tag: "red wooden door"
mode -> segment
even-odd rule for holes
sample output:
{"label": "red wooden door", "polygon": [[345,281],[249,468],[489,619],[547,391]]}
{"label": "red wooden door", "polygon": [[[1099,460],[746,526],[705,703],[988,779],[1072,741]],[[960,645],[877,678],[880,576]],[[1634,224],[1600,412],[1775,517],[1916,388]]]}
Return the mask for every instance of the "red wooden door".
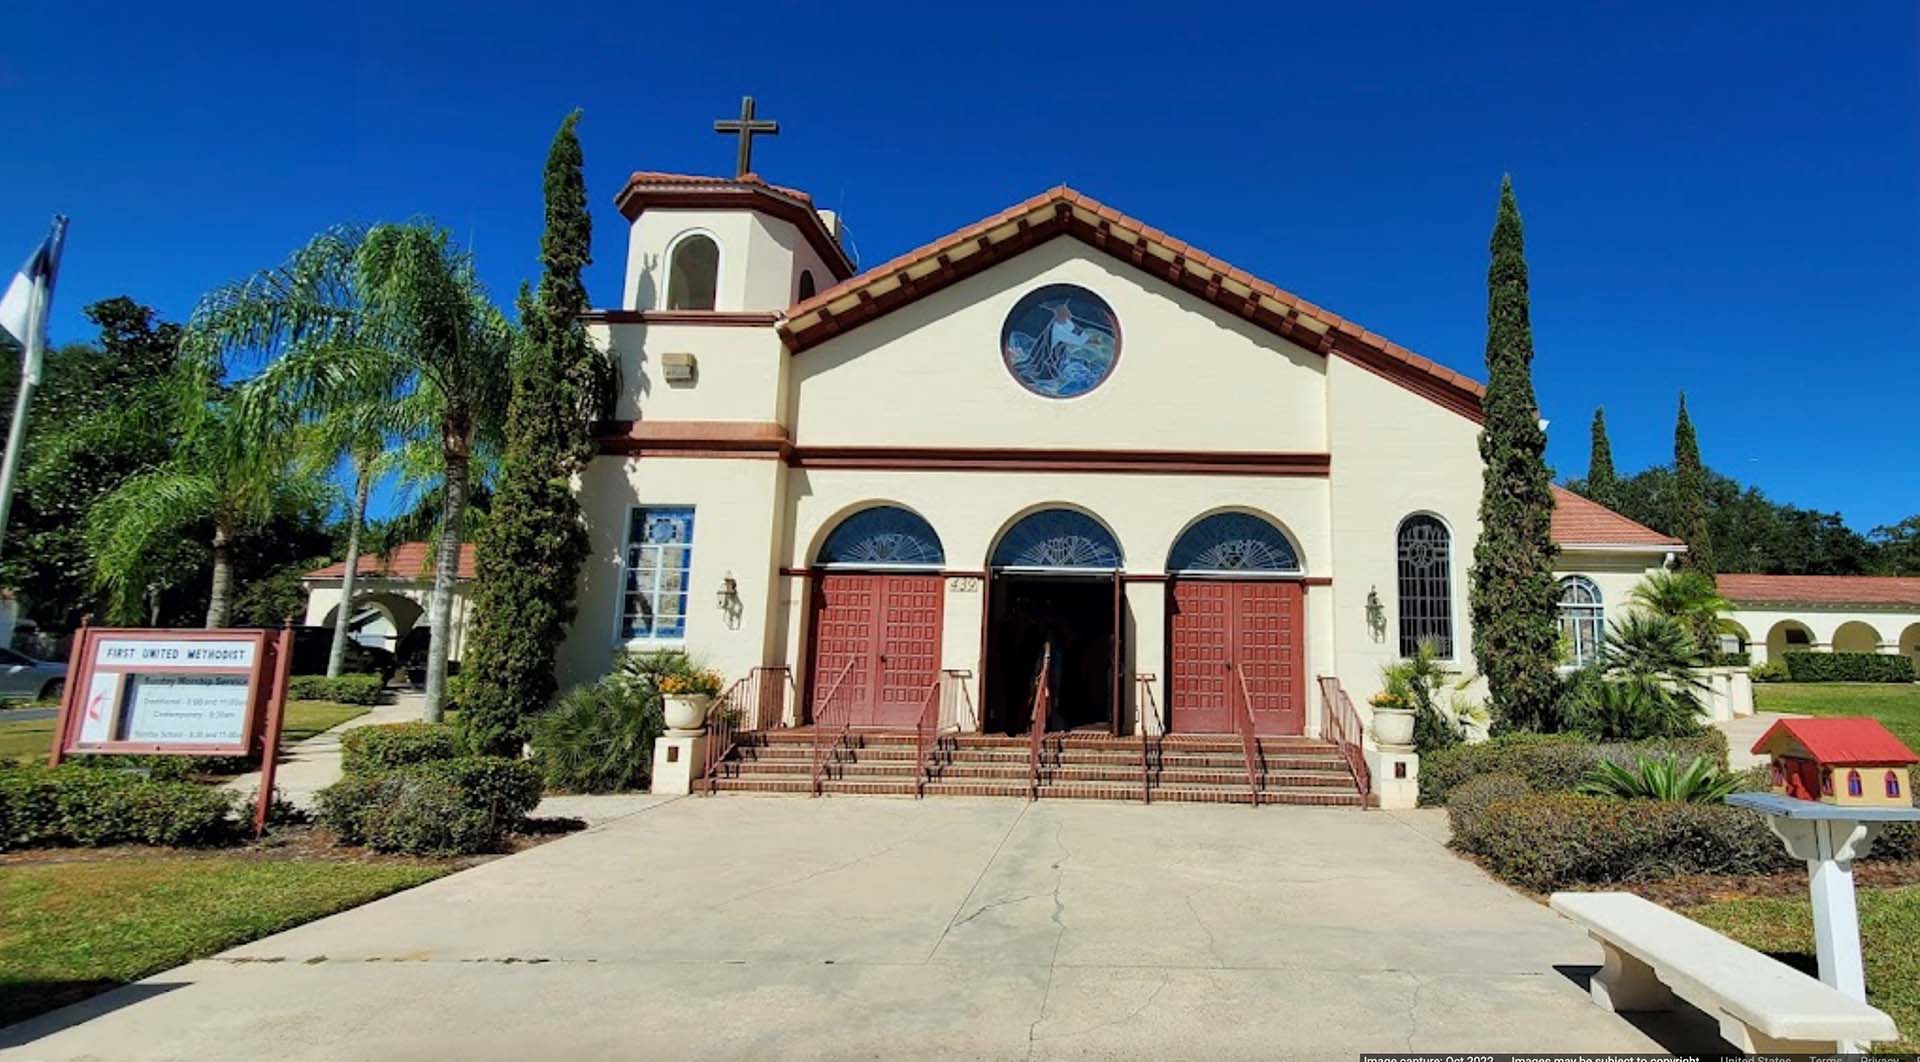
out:
{"label": "red wooden door", "polygon": [[852,726],[913,726],[939,668],[943,578],[939,575],[834,573],[819,576],[815,582],[809,674],[815,718],[830,696],[848,706]]}
{"label": "red wooden door", "polygon": [[1244,677],[1256,734],[1295,735],[1304,733],[1303,593],[1299,583],[1276,581],[1173,580],[1169,596],[1170,732],[1230,733],[1235,730],[1234,717]]}

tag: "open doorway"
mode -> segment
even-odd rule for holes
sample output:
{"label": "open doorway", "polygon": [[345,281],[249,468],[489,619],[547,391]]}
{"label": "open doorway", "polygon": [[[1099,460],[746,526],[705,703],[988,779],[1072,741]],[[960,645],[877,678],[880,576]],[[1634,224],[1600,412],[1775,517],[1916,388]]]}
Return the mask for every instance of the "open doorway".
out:
{"label": "open doorway", "polygon": [[1111,730],[1117,653],[1116,582],[1110,574],[1090,575],[994,573],[989,604],[985,730],[990,733],[1023,734],[1030,730],[1033,694],[1042,656],[1050,647],[1048,731]]}

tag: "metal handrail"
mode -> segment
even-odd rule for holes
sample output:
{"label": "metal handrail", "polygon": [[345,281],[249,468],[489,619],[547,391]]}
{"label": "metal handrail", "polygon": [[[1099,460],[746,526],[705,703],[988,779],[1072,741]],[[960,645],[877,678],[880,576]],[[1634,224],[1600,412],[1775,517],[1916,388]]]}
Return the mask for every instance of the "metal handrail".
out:
{"label": "metal handrail", "polygon": [[1257,742],[1254,733],[1251,712],[1251,697],[1242,670],[1230,666],[1238,680],[1238,687],[1241,693],[1240,712],[1234,715],[1235,725],[1241,739],[1249,787],[1253,806],[1257,807],[1260,802],[1260,788],[1256,770]]}
{"label": "metal handrail", "polygon": [[1049,688],[1051,645],[1049,641],[1044,646],[1035,690],[1032,700],[1032,716],[1030,729],[1029,800],[1037,800],[1039,789],[1040,767],[1040,753],[1045,730],[1050,697]]}
{"label": "metal handrail", "polygon": [[[737,748],[739,731],[773,729],[784,724],[784,692],[789,669],[783,665],[755,667],[726,690],[717,700],[706,721],[707,738],[700,777],[703,791],[710,794],[720,766]],[[771,687],[764,680],[769,673],[778,673],[782,680]],[[769,713],[769,701],[777,711]]]}
{"label": "metal handrail", "polygon": [[835,696],[858,661],[858,657],[848,662],[830,685],[814,713],[813,756],[811,782],[813,796],[822,794],[822,774],[829,750],[836,748],[850,730],[851,722],[850,706],[845,711],[831,742],[824,740],[832,727],[831,718],[835,704]]}
{"label": "metal handrail", "polygon": [[1371,795],[1370,773],[1365,762],[1363,747],[1364,729],[1357,711],[1336,676],[1323,676],[1319,678],[1326,718],[1325,731],[1344,756],[1362,794]]}
{"label": "metal handrail", "polygon": [[926,783],[931,781],[931,753],[937,742],[942,696],[943,677],[937,677],[928,684],[928,694],[915,726],[918,768],[915,779],[915,798],[923,797]]}
{"label": "metal handrail", "polygon": [[1149,758],[1150,743],[1154,737],[1149,726],[1147,707],[1151,703],[1154,675],[1135,673],[1136,705],[1135,720],[1140,733],[1141,753],[1141,777],[1144,804],[1151,804],[1152,770]]}

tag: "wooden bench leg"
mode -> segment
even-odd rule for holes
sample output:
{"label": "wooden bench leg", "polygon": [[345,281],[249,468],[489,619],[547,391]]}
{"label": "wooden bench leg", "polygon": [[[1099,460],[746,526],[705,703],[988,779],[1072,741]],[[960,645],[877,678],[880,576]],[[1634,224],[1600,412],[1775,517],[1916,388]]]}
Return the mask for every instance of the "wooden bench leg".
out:
{"label": "wooden bench leg", "polygon": [[1590,991],[1595,1003],[1609,1011],[1622,1012],[1665,1011],[1673,1008],[1673,997],[1669,988],[1660,982],[1653,968],[1635,957],[1620,950],[1608,941],[1596,936],[1603,949],[1604,965],[1591,980]]}

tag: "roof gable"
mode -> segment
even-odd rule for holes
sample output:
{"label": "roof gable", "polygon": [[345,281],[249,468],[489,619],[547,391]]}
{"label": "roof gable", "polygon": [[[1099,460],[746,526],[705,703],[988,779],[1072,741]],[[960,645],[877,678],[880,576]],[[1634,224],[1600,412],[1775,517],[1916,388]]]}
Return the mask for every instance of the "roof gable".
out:
{"label": "roof gable", "polygon": [[775,217],[794,225],[837,279],[844,279],[854,273],[854,264],[823,223],[808,194],[797,189],[769,184],[752,172],[736,179],[636,170],[615,198],[615,205],[631,223],[647,208],[692,209],[746,209]]}
{"label": "roof gable", "polygon": [[1686,545],[1679,539],[1664,535],[1556,484],[1552,489],[1555,505],[1551,518],[1551,536],[1556,545],[1564,547],[1572,546],[1642,548],[1657,548],[1674,551],[1684,551]]}
{"label": "roof gable", "polygon": [[777,326],[787,347],[796,354],[1057,237],[1071,237],[1225,309],[1313,353],[1350,360],[1476,421],[1484,391],[1480,384],[1075,191],[1059,186],[842,282],[788,309]]}

